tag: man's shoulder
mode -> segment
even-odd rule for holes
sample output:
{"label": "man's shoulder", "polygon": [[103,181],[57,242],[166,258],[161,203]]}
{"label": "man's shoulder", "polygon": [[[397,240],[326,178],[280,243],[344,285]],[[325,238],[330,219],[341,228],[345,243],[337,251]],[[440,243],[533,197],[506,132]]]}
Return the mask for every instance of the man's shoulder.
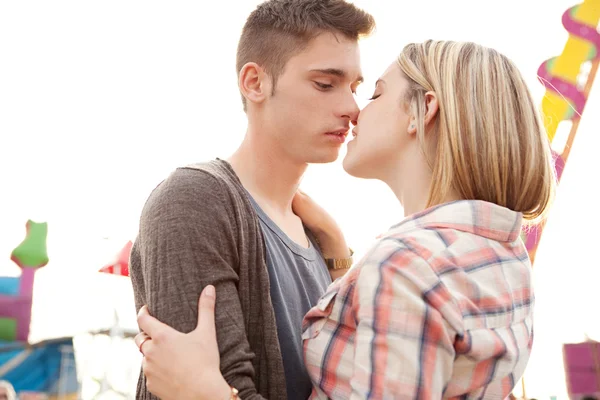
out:
{"label": "man's shoulder", "polygon": [[232,192],[240,192],[244,188],[239,184],[235,184],[232,174],[220,160],[209,161],[177,167],[163,180],[158,184],[148,197],[144,209],[177,205],[198,208],[211,207],[216,204],[226,209]]}
{"label": "man's shoulder", "polygon": [[162,195],[168,195],[170,198],[174,196],[186,196],[210,193],[215,194],[233,190],[238,191],[242,189],[241,185],[234,185],[231,174],[219,160],[210,161],[186,165],[178,167],[171,172],[152,192],[151,196]]}

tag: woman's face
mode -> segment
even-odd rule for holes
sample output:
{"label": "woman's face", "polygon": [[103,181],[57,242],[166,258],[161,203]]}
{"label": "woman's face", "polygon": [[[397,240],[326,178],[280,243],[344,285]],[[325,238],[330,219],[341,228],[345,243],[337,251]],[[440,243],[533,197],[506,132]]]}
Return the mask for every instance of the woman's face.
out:
{"label": "woman's face", "polygon": [[357,124],[353,131],[354,138],[349,142],[346,156],[343,161],[343,166],[347,173],[357,177],[371,179],[371,178],[380,179],[396,166],[406,151],[412,135],[416,130],[408,108],[404,101],[404,96],[408,86],[408,82],[402,73],[398,65],[394,61],[378,81],[371,101],[360,113]]}

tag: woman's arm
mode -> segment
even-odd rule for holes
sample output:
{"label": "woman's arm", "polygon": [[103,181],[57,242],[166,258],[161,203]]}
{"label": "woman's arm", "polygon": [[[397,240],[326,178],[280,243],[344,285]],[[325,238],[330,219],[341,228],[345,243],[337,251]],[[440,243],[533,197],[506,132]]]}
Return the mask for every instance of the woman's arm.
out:
{"label": "woman's arm", "polygon": [[214,313],[215,305],[215,288],[210,284],[202,291],[198,308],[198,324],[194,330],[186,334],[179,332],[151,316],[146,306],[142,307],[138,315],[138,323],[142,332],[136,336],[135,342],[144,356],[142,365],[148,390],[156,396],[162,399],[195,400],[231,400],[232,390],[225,380],[219,369],[220,357],[217,344]]}
{"label": "woman's arm", "polygon": [[[315,235],[324,258],[337,259],[345,259],[351,257],[351,253],[341,229],[332,216],[319,205],[310,197],[303,192],[298,190],[293,200],[292,205],[293,211],[301,218],[304,225]],[[349,269],[329,270],[332,280],[334,280],[344,275]]]}

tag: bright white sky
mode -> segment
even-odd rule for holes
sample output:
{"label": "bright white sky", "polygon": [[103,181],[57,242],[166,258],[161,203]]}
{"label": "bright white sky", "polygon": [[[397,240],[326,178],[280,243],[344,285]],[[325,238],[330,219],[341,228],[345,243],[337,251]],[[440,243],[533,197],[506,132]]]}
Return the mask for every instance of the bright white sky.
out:
{"label": "bright white sky", "polygon": [[[9,259],[11,250],[23,240],[25,220],[49,221],[49,263],[36,277],[31,341],[107,327],[112,321],[112,307],[117,304],[124,326],[136,328],[129,280],[96,273],[135,233],[140,210],[150,190],[178,164],[229,156],[243,137],[245,124],[236,85],[234,58],[241,26],[258,1],[218,2],[179,1],[173,2],[108,0],[103,2],[41,1],[1,2],[0,11],[0,174],[3,187],[0,205],[0,274],[18,276],[19,270]],[[528,394],[540,398],[556,395],[565,398],[561,343],[582,341],[585,334],[600,341],[600,322],[598,318],[600,263],[591,250],[598,247],[595,228],[600,224],[591,182],[598,167],[596,155],[600,147],[597,86],[592,91],[536,261],[535,274],[537,295],[535,348],[526,377]],[[401,2],[377,0],[355,1],[376,17],[379,31],[362,44],[363,69],[367,80],[359,94],[363,105],[376,80],[407,42],[435,39],[472,40],[497,49],[511,57],[520,68],[539,103],[545,91],[535,77],[539,64],[561,52],[568,36],[561,23],[562,13],[574,4],[571,0],[444,1],[440,0]],[[361,254],[375,237],[402,218],[402,210],[393,196],[382,184],[347,177],[339,163],[310,167],[302,186],[340,222],[352,246]]]}

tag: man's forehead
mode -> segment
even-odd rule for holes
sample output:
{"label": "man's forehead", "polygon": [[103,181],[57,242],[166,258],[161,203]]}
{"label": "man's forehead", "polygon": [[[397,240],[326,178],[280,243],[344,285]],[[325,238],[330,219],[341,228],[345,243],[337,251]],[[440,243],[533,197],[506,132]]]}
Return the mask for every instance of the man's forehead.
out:
{"label": "man's forehead", "polygon": [[328,71],[333,72],[331,75],[357,80],[362,76],[362,72],[360,62],[360,50],[357,41],[346,38],[329,32],[325,32],[312,39],[305,49],[289,60],[298,62],[298,67],[311,71]]}

